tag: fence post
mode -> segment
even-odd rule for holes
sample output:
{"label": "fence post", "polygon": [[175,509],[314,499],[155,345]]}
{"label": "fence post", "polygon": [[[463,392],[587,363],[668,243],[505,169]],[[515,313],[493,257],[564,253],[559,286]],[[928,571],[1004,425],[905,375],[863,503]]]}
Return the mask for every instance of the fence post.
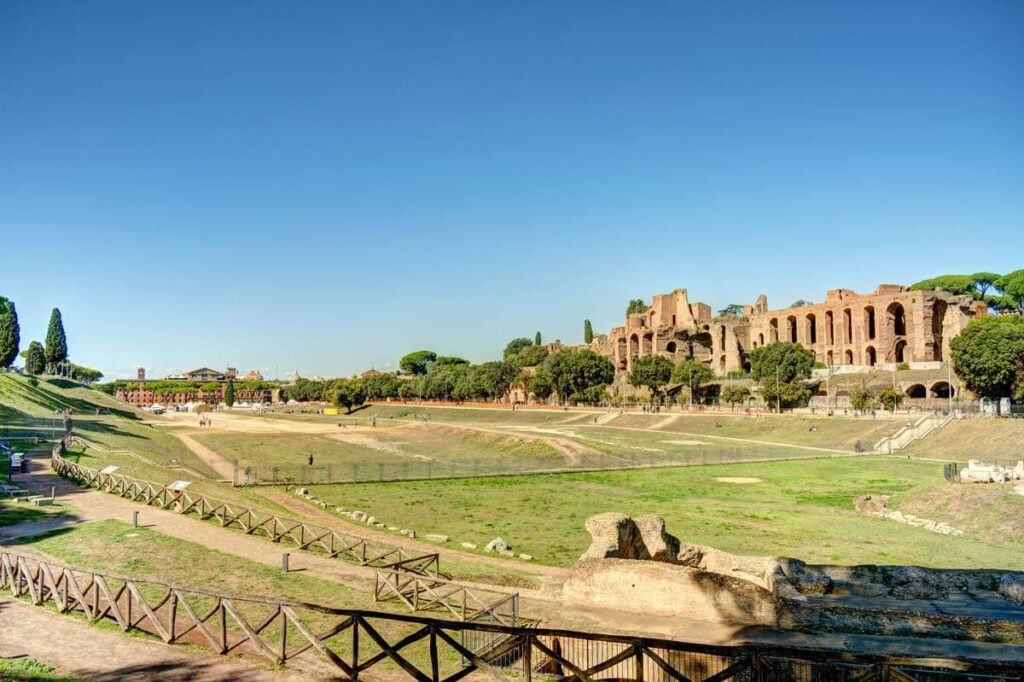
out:
{"label": "fence post", "polygon": [[290,553],[282,553],[281,558],[281,568],[282,572],[287,573],[289,572],[289,563]]}
{"label": "fence post", "polygon": [[134,528],[138,528],[139,512],[138,510],[132,512],[132,527]]}

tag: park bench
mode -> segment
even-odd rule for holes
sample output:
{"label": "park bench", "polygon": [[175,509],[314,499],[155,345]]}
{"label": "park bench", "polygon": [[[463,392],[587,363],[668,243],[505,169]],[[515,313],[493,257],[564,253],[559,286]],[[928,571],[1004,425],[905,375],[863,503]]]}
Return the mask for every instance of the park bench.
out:
{"label": "park bench", "polygon": [[31,503],[36,506],[44,506],[51,505],[55,502],[53,496],[36,495],[26,498],[26,501]]}

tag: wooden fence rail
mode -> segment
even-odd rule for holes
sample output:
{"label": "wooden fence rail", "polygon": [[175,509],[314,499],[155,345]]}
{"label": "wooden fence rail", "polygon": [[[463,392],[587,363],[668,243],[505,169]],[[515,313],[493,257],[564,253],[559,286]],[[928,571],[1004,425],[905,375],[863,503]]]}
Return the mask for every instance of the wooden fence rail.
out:
{"label": "wooden fence rail", "polygon": [[[833,682],[1020,682],[1024,677],[1021,664],[968,661],[963,659],[915,659],[834,651],[776,647],[699,645],[651,638],[511,626],[484,622],[444,620],[420,616],[334,608],[294,601],[239,596],[92,571],[16,554],[0,548],[0,589],[38,605],[52,604],[59,613],[81,613],[90,621],[111,621],[124,631],[145,631],[169,643],[190,643],[219,654],[239,653],[283,664],[308,656],[353,681],[368,669],[381,665],[420,682],[456,682],[477,669],[502,678],[531,681],[534,676],[576,682],[609,679],[643,682],[800,682],[818,680]],[[487,633],[492,646],[477,652],[465,644],[467,634]]]}
{"label": "wooden fence rail", "polygon": [[360,565],[383,569],[392,568],[428,576],[440,577],[438,553],[413,553],[401,547],[362,538],[331,528],[199,494],[173,490],[164,485],[85,467],[64,458],[61,453],[62,445],[58,442],[51,453],[51,467],[55,473],[68,480],[156,508],[197,517],[202,520],[215,520],[221,527],[236,528],[246,534],[265,537],[272,542],[292,545],[298,549],[324,553],[329,557],[347,559]]}
{"label": "wooden fence rail", "polygon": [[462,621],[477,620],[489,616],[492,621],[507,625],[517,625],[519,614],[519,595],[468,587],[457,582],[395,570],[378,570],[376,574],[374,596],[376,603],[396,599],[406,605],[412,612],[438,611]]}

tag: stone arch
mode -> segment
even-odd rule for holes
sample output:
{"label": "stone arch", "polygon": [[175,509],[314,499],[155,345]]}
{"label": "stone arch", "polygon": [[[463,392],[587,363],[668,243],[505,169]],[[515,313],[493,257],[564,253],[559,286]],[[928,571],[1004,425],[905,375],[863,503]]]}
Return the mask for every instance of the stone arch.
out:
{"label": "stone arch", "polygon": [[905,389],[905,393],[908,398],[925,398],[927,395],[927,388],[922,384],[912,384]]}
{"label": "stone arch", "polygon": [[617,339],[616,352],[618,369],[625,370],[627,366],[627,341],[625,337],[620,337]]}
{"label": "stone arch", "polygon": [[931,397],[936,398],[946,398],[953,397],[957,394],[955,391],[947,381],[936,381],[930,388]]}
{"label": "stone arch", "polygon": [[720,370],[723,374],[726,370],[726,357],[724,354],[720,356],[719,363]]}
{"label": "stone arch", "polygon": [[629,345],[627,359],[631,360],[639,357],[640,351],[640,343],[638,334],[634,333],[629,338]]}
{"label": "stone arch", "polygon": [[887,316],[887,324],[890,335],[898,337],[907,335],[907,322],[904,307],[898,302],[893,302],[886,308]]}
{"label": "stone arch", "polygon": [[816,317],[814,313],[808,313],[805,318],[806,322],[806,328],[807,332],[805,337],[807,341],[808,345],[817,345]]}
{"label": "stone arch", "polygon": [[675,354],[677,350],[677,345],[675,341],[669,341],[666,346],[666,352],[671,354]]}
{"label": "stone arch", "polygon": [[854,359],[852,350],[848,349],[844,352],[844,363],[847,365],[854,365]]}
{"label": "stone arch", "polygon": [[905,359],[907,343],[905,340],[901,339],[896,342],[894,349],[894,362],[901,363],[906,362],[906,357]]}
{"label": "stone arch", "polygon": [[826,365],[830,367],[831,366],[833,365],[834,360],[833,351],[829,350],[826,354]]}
{"label": "stone arch", "polygon": [[944,320],[947,309],[946,301],[936,300],[932,307],[932,314],[931,319],[932,325],[933,359],[936,361],[942,361],[944,353]]}
{"label": "stone arch", "polygon": [[752,370],[752,365],[750,361],[749,360],[745,360],[742,365],[743,369],[746,373],[750,373]]}
{"label": "stone arch", "polygon": [[847,344],[853,344],[853,335],[852,312],[850,308],[846,308],[843,312],[845,335]]}
{"label": "stone arch", "polygon": [[769,323],[770,327],[770,342],[774,343],[779,341],[779,324],[777,318],[772,318]]}
{"label": "stone arch", "polygon": [[874,340],[876,337],[876,327],[875,310],[873,306],[866,306],[864,309],[865,339],[869,340]]}
{"label": "stone arch", "polygon": [[725,325],[720,325],[719,336],[720,350],[724,352],[726,347],[726,339],[727,331]]}
{"label": "stone arch", "polygon": [[867,346],[865,350],[865,364],[869,366],[875,366],[877,362],[877,354],[875,348],[872,346]]}
{"label": "stone arch", "polygon": [[758,345],[759,345],[763,346],[765,342],[764,339],[764,335],[763,333],[759,333],[758,338]]}
{"label": "stone arch", "polygon": [[797,318],[793,315],[787,316],[787,336],[789,341],[796,343],[798,338],[797,329]]}
{"label": "stone arch", "polygon": [[646,332],[641,339],[641,356],[647,356],[653,354],[653,332]]}
{"label": "stone arch", "polygon": [[826,335],[825,342],[828,346],[834,345],[835,341],[834,332],[834,317],[833,312],[830,310],[825,312],[825,331]]}

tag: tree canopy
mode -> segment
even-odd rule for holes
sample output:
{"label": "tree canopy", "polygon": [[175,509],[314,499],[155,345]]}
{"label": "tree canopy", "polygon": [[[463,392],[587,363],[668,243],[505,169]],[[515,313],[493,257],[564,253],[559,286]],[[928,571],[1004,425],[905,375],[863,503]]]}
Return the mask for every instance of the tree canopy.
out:
{"label": "tree canopy", "polygon": [[751,376],[758,381],[762,398],[769,404],[790,407],[806,405],[811,395],[810,390],[801,382],[810,377],[814,364],[814,355],[808,350],[796,343],[788,342],[776,342],[752,350],[749,356],[752,368]]}
{"label": "tree canopy", "polygon": [[437,356],[434,362],[434,366],[468,365],[469,361],[463,358],[455,356]]}
{"label": "tree canopy", "polygon": [[366,397],[362,380],[352,379],[343,379],[336,382],[333,393],[332,400],[336,407],[341,408],[345,408],[347,413],[351,413],[352,409],[365,403]]}
{"label": "tree canopy", "polygon": [[68,354],[68,350],[65,332],[60,311],[57,307],[52,310],[45,341],[45,346],[44,351],[45,359],[51,371],[55,371],[56,365],[67,359]]}
{"label": "tree canopy", "polygon": [[235,401],[235,392],[233,380],[229,379],[225,387],[223,397],[223,402],[230,407],[234,405]]}
{"label": "tree canopy", "polygon": [[593,338],[593,331],[591,321],[588,319],[584,319],[584,343],[588,345],[592,342]]}
{"label": "tree canopy", "polygon": [[37,341],[32,341],[25,353],[25,369],[29,374],[36,375],[40,375],[45,372],[46,366],[44,352],[42,344]]}
{"label": "tree canopy", "polygon": [[696,395],[700,394],[703,386],[711,382],[714,378],[714,373],[710,366],[705,363],[689,359],[684,359],[679,362],[672,371],[671,380],[674,383],[683,384]]}
{"label": "tree canopy", "polygon": [[980,397],[992,399],[1013,396],[1018,400],[1024,397],[1021,382],[1022,369],[1024,365],[1024,318],[1016,316],[989,316],[973,320],[950,342],[953,369],[966,387]]}
{"label": "tree canopy", "polygon": [[718,311],[718,315],[721,317],[739,317],[743,315],[743,305],[733,303]]}
{"label": "tree canopy", "polygon": [[408,354],[401,358],[399,365],[402,370],[414,375],[421,375],[426,374],[428,366],[438,358],[435,352],[427,350],[420,350]]}
{"label": "tree canopy", "polygon": [[977,272],[970,276],[978,292],[980,298],[984,299],[989,288],[991,288],[1001,277],[999,274],[990,272]]}
{"label": "tree canopy", "polygon": [[648,310],[648,306],[643,299],[633,299],[628,302],[626,313],[627,316],[638,313],[643,313]]}
{"label": "tree canopy", "polygon": [[531,345],[521,350],[516,354],[505,359],[514,363],[520,367],[533,367],[539,365],[548,355],[548,351],[544,346],[536,345]]}
{"label": "tree canopy", "polygon": [[562,401],[568,400],[573,394],[581,393],[593,386],[606,386],[614,380],[614,366],[609,359],[586,348],[585,350],[565,350],[549,355],[540,368],[550,376],[552,385]]}
{"label": "tree canopy", "polygon": [[16,308],[13,301],[0,297],[0,369],[5,369],[10,366],[19,355],[20,337],[20,328]]}
{"label": "tree canopy", "polygon": [[724,386],[721,393],[721,400],[733,406],[747,401],[751,393],[748,387],[740,385]]}
{"label": "tree canopy", "polygon": [[1009,273],[1001,277],[995,282],[994,286],[1001,290],[1004,297],[1008,297],[1016,306],[1017,310],[1020,314],[1024,314],[1024,269],[1020,269]]}
{"label": "tree canopy", "polygon": [[658,355],[648,355],[634,360],[627,378],[628,383],[635,387],[646,387],[650,392],[652,399],[656,397],[670,380],[673,370],[673,364],[668,358]]}
{"label": "tree canopy", "polygon": [[541,333],[542,332],[538,331],[535,333],[534,344],[538,346],[542,345],[542,338]]}
{"label": "tree canopy", "polygon": [[522,350],[535,344],[527,337],[519,337],[511,340],[505,347],[502,358],[508,359],[508,358],[517,354]]}

